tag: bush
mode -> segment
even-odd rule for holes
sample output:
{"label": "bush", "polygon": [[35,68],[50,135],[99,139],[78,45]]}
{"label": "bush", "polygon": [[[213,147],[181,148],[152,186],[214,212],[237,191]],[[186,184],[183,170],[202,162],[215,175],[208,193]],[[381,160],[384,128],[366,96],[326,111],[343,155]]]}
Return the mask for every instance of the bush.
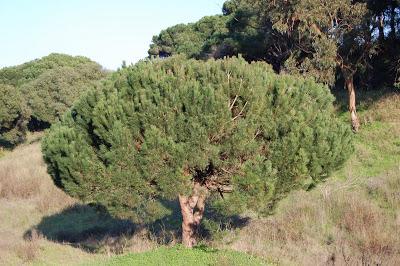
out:
{"label": "bush", "polygon": [[[42,148],[49,172],[57,185],[74,197],[103,204],[113,213],[122,216],[129,216],[139,222],[147,222],[161,217],[167,213],[164,202],[179,197],[182,209],[190,206],[192,215],[201,219],[204,209],[203,199],[207,196],[210,203],[227,213],[240,212],[249,209],[266,214],[276,201],[292,189],[303,187],[308,188],[327,177],[330,172],[342,164],[352,151],[350,130],[335,118],[332,103],[334,98],[326,87],[311,80],[274,74],[270,66],[261,62],[249,64],[240,58],[236,58],[204,62],[174,57],[170,59],[145,61],[115,73],[112,79],[104,83],[103,89],[90,91],[67,112],[60,123],[53,125],[43,141]],[[195,220],[190,225],[197,225]]]}
{"label": "bush", "polygon": [[23,97],[19,90],[12,86],[0,84],[0,145],[5,146],[12,146],[23,141],[25,138],[26,127],[27,123],[26,120],[28,116],[29,118],[29,113],[27,108]]}

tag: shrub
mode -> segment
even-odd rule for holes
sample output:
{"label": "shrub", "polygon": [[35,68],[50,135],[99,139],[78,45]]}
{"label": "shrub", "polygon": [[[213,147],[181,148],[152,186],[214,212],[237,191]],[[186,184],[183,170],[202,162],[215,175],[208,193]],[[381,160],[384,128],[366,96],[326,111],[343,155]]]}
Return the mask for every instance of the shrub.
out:
{"label": "shrub", "polygon": [[0,145],[5,146],[12,146],[23,141],[25,137],[26,126],[27,124],[26,120],[29,115],[28,109],[26,105],[23,97],[19,90],[12,86],[8,85],[0,84]]}
{"label": "shrub", "polygon": [[352,150],[351,135],[347,127],[335,118],[332,103],[334,98],[326,87],[311,80],[274,74],[269,65],[260,62],[248,64],[242,58],[236,58],[203,62],[175,57],[167,59],[141,62],[114,74],[112,79],[104,83],[103,89],[90,91],[67,112],[60,123],[53,125],[44,140],[42,147],[49,171],[55,183],[69,194],[85,201],[95,201],[101,203],[116,215],[129,216],[138,222],[147,222],[161,217],[167,213],[164,201],[179,198],[183,217],[183,242],[188,246],[195,244],[194,231],[201,221],[206,200],[225,213],[241,212],[248,209],[267,214],[274,203],[292,189],[303,187],[309,188],[326,177],[346,159]]}

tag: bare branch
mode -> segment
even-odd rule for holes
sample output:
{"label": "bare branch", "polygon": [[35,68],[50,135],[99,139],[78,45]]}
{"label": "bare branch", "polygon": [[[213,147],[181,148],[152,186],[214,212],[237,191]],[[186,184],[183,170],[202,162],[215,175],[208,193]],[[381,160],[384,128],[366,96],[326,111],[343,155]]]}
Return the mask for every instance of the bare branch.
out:
{"label": "bare branch", "polygon": [[236,95],[234,99],[229,108],[230,108],[231,111],[238,97],[238,95]]}
{"label": "bare branch", "polygon": [[248,102],[247,101],[241,110],[238,115],[233,118],[232,117],[232,121],[236,120],[237,118],[241,116]]}

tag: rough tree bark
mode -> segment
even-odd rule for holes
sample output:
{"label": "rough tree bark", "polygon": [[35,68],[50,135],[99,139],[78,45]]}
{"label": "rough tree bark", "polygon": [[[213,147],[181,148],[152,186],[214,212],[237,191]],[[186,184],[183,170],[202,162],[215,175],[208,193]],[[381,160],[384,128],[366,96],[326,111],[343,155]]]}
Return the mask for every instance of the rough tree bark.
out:
{"label": "rough tree bark", "polygon": [[183,220],[182,225],[182,242],[184,246],[190,248],[196,245],[197,241],[196,237],[197,237],[199,226],[203,217],[205,208],[206,193],[199,183],[195,183],[192,194],[191,196],[187,196],[179,195],[179,201]]}
{"label": "rough tree bark", "polygon": [[356,96],[353,78],[353,75],[346,75],[345,78],[345,84],[348,91],[349,101],[349,109],[351,120],[352,128],[354,132],[358,132],[358,131],[360,127],[360,123],[357,115],[356,108]]}

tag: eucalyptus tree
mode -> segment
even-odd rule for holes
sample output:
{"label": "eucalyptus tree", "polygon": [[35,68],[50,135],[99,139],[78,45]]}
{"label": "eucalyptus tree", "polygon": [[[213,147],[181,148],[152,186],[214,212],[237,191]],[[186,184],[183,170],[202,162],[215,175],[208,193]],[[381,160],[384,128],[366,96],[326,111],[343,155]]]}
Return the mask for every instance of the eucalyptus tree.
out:
{"label": "eucalyptus tree", "polygon": [[285,52],[290,52],[283,64],[282,70],[289,73],[296,73],[315,77],[317,81],[332,85],[335,81],[336,68],[340,69],[340,73],[344,79],[349,96],[349,109],[353,130],[357,131],[360,125],[356,110],[356,92],[353,79],[357,71],[365,64],[368,57],[373,51],[373,44],[368,22],[370,18],[366,3],[360,1],[344,0],[306,0],[302,1],[274,0],[258,0],[256,1],[244,1],[252,4],[253,8],[259,12],[257,16],[260,21],[267,21],[271,23],[271,27],[290,42],[290,46]]}

